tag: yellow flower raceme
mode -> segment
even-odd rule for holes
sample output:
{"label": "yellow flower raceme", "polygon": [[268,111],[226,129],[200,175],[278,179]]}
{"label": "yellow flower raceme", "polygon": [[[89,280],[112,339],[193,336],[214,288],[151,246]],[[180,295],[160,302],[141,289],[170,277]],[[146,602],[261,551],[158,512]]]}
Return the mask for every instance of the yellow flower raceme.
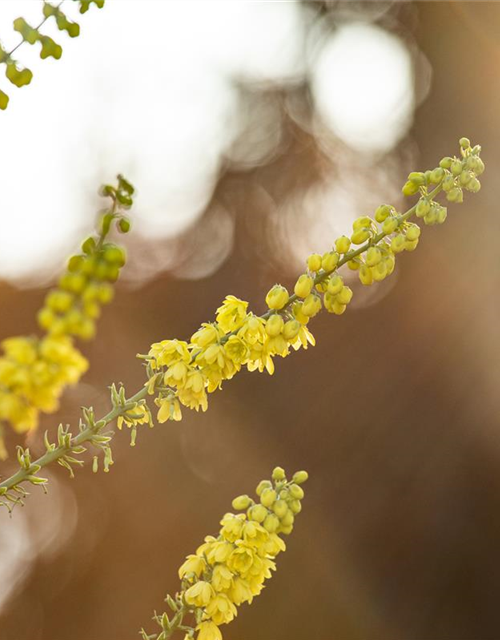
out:
{"label": "yellow flower raceme", "polygon": [[[477,178],[485,168],[479,156],[480,146],[472,147],[466,138],[460,140],[461,158],[443,158],[436,169],[411,173],[402,191],[406,194],[419,194],[419,201],[403,215],[390,205],[380,205],[373,216],[362,216],[354,221],[352,235],[338,237],[331,250],[323,254],[313,254],[306,260],[307,270],[297,278],[292,296],[282,285],[275,284],[266,295],[267,310],[260,318],[248,311],[248,302],[228,295],[217,310],[215,323],[204,323],[188,342],[169,340],[154,344],[146,358],[149,364],[148,390],[152,393],[158,391],[161,421],[167,416],[180,420],[180,404],[189,408],[207,410],[207,395],[218,389],[244,367],[251,371],[274,373],[274,357],[288,357],[291,347],[296,350],[315,343],[314,338],[307,328],[308,322],[324,308],[330,313],[342,316],[353,297],[353,291],[345,282],[339,270],[344,265],[356,272],[362,285],[369,286],[386,278],[394,272],[397,255],[404,251],[413,251],[417,247],[421,232],[420,227],[408,219],[414,214],[428,225],[441,224],[446,218],[446,208],[434,200],[441,190],[449,201],[461,202],[464,190],[475,192],[481,187]],[[161,398],[174,395],[180,403],[174,412],[163,407]],[[164,373],[165,388],[158,387],[152,378],[159,369]]]}
{"label": "yellow flower raceme", "polygon": [[[193,638],[196,632],[196,640],[218,639],[222,640],[221,625],[230,623],[237,614],[237,608],[246,602],[251,603],[255,597],[261,593],[265,582],[276,569],[275,557],[287,548],[281,536],[292,532],[295,515],[301,511],[301,503],[304,493],[300,485],[307,480],[307,472],[297,472],[289,482],[282,468],[278,467],[273,471],[272,480],[263,480],[256,488],[256,501],[246,495],[235,498],[232,508],[243,513],[226,513],[220,522],[221,526],[218,536],[208,536],[195,553],[188,556],[178,572],[183,586],[174,598],[166,598],[175,615],[170,622],[166,613],[155,618],[163,628],[162,638],[167,639],[179,628],[188,631],[186,638]],[[190,628],[186,620],[189,616],[194,619],[194,625]],[[143,631],[143,638],[153,638],[148,636]]]}
{"label": "yellow flower raceme", "polygon": [[[66,272],[61,277],[57,287],[49,292],[38,315],[39,326],[46,332],[43,337],[19,337],[6,339],[1,343],[4,353],[0,358],[0,424],[7,421],[16,432],[24,432],[37,428],[40,412],[51,413],[58,409],[60,396],[67,385],[76,383],[88,367],[87,361],[74,345],[74,338],[91,339],[95,332],[95,321],[99,317],[101,306],[110,302],[113,296],[112,282],[116,280],[125,261],[125,254],[122,248],[105,241],[111,225],[114,221],[120,231],[127,232],[131,224],[120,209],[130,207],[133,188],[124,178],[119,177],[118,187],[105,187],[105,194],[112,198],[112,207],[102,214],[98,233],[86,239],[82,245],[82,252],[69,258]],[[0,430],[0,458],[4,458],[6,454]]]}

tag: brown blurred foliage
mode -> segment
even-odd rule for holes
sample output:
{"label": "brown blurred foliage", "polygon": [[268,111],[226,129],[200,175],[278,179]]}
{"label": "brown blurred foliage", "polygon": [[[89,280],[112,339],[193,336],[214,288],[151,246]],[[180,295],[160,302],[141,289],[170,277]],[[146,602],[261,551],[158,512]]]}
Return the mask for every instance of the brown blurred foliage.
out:
{"label": "brown blurred foliage", "polygon": [[[129,640],[149,621],[153,608],[162,610],[164,594],[177,590],[177,567],[206,535],[215,531],[234,494],[249,492],[278,463],[291,472],[303,467],[310,472],[304,509],[272,581],[250,609],[243,607],[236,621],[224,630],[224,638],[271,640],[497,640],[500,636],[497,599],[500,585],[500,437],[498,384],[500,379],[498,212],[497,196],[500,33],[499,3],[418,3],[406,15],[417,42],[431,63],[434,74],[430,96],[417,111],[411,138],[419,142],[418,169],[430,167],[454,148],[462,134],[481,144],[487,169],[481,193],[453,209],[444,228],[426,229],[417,253],[401,257],[395,284],[378,303],[351,309],[341,318],[321,314],[311,326],[319,346],[277,363],[276,376],[242,373],[212,397],[207,414],[186,413],[183,423],[170,423],[140,432],[136,449],[129,448],[126,434],[115,438],[115,465],[109,474],[94,476],[87,467],[71,482],[62,469],[53,473],[66,486],[78,513],[74,532],[65,545],[38,559],[12,595],[0,621],[1,640]],[[101,321],[97,339],[85,350],[92,365],[83,385],[67,394],[59,420],[75,423],[81,403],[105,409],[107,384],[121,380],[131,392],[143,383],[143,371],[134,354],[145,351],[151,342],[168,337],[186,337],[211,316],[223,296],[230,293],[249,300],[257,310],[269,284],[292,282],[290,272],[274,260],[265,193],[277,204],[301,180],[313,182],[321,154],[314,141],[288,120],[288,147],[271,163],[249,172],[229,172],[221,181],[213,199],[235,213],[235,244],[229,259],[209,278],[191,281],[163,275],[132,291],[124,284]],[[19,291],[2,284],[1,337],[35,330],[34,317],[45,291]],[[32,494],[25,509],[49,518],[53,495]],[[139,261],[146,248],[139,243],[129,248]],[[6,514],[0,514],[2,529],[12,525]],[[45,418],[43,428],[54,428],[55,418]],[[38,433],[32,447],[40,447]]]}

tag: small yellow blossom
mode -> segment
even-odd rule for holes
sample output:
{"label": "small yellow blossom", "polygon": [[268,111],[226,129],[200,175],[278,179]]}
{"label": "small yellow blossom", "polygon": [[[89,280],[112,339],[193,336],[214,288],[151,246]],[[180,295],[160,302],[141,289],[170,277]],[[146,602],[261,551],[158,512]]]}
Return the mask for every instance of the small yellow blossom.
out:
{"label": "small yellow blossom", "polygon": [[159,408],[157,418],[160,423],[164,423],[168,420],[180,421],[182,419],[182,415],[179,400],[173,394],[165,397],[155,399],[155,403]]}
{"label": "small yellow blossom", "polygon": [[217,625],[211,621],[203,621],[196,627],[198,631],[197,640],[222,640],[222,635]]}
{"label": "small yellow blossom", "polygon": [[134,407],[128,410],[117,418],[117,426],[120,430],[124,424],[128,427],[132,427],[141,424],[148,424],[152,427],[152,417],[148,407],[144,401],[137,403]]}
{"label": "small yellow blossom", "polygon": [[204,607],[208,605],[215,595],[214,589],[211,584],[205,581],[198,581],[186,590],[184,597],[188,604],[198,607]]}
{"label": "small yellow blossom", "polygon": [[203,349],[210,345],[219,341],[223,337],[224,333],[216,324],[210,323],[203,323],[201,328],[191,337],[191,343],[198,347]]}
{"label": "small yellow blossom", "polygon": [[228,596],[222,593],[218,593],[210,600],[205,609],[205,614],[217,625],[226,624],[232,621],[237,614],[237,610],[235,604],[230,600]]}
{"label": "small yellow blossom", "polygon": [[195,555],[189,555],[179,570],[179,578],[181,579],[190,574],[194,574],[198,579],[205,569],[206,565],[205,561],[202,557]]}
{"label": "small yellow blossom", "polygon": [[217,322],[224,332],[231,332],[240,328],[244,323],[247,313],[248,302],[243,301],[231,295],[225,297],[225,299],[222,304],[217,310],[217,314],[216,318]]}
{"label": "small yellow blossom", "polygon": [[164,366],[170,366],[180,361],[182,362],[189,363],[190,359],[190,354],[188,349],[188,345],[186,342],[174,339],[175,340],[164,340],[158,343],[152,345],[148,355],[153,368]]}

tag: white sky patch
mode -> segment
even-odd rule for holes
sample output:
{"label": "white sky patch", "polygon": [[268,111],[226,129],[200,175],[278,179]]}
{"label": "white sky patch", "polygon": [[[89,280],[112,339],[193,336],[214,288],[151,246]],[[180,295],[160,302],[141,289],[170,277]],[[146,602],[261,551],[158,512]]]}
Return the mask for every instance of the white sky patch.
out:
{"label": "white sky patch", "polygon": [[408,48],[398,37],[373,24],[354,23],[338,27],[320,52],[313,73],[312,87],[315,103],[321,117],[327,126],[342,140],[358,152],[387,152],[407,133],[412,121],[414,106],[414,88],[412,60]]}
{"label": "white sky patch", "polygon": [[[86,231],[92,228],[96,207],[101,206],[94,194],[100,183],[111,180],[122,171],[138,188],[134,232],[156,238],[176,236],[190,226],[203,212],[213,194],[224,154],[241,132],[239,93],[233,80],[258,86],[301,81],[304,73],[304,11],[298,3],[191,2],[169,1],[108,0],[103,10],[92,9],[82,17],[76,12],[76,3],[64,3],[64,10],[81,24],[81,37],[71,40],[49,23],[42,31],[63,45],[63,57],[58,61],[37,59],[39,46],[23,45],[18,52],[19,60],[31,67],[35,74],[31,85],[18,90],[1,78],[0,85],[12,97],[8,110],[0,113],[0,146],[2,153],[0,188],[0,278],[14,279],[22,277],[35,280],[56,269]],[[0,5],[0,35],[8,48],[19,41],[11,29],[12,20],[21,15],[35,26],[41,17],[41,3],[33,0],[1,0]]]}

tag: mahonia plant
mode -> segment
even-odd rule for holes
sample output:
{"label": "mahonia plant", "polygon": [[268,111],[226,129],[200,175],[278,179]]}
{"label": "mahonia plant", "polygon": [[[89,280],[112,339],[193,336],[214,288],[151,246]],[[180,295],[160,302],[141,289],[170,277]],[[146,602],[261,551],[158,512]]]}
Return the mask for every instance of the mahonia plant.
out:
{"label": "mahonia plant", "polygon": [[[86,340],[93,338],[95,333],[95,323],[101,312],[101,306],[109,303],[113,297],[113,285],[126,261],[124,248],[106,240],[113,223],[122,234],[130,230],[130,221],[125,212],[132,204],[133,188],[125,178],[119,175],[117,187],[104,186],[100,194],[110,199],[110,206],[101,213],[97,231],[82,243],[82,252],[69,258],[66,272],[60,277],[58,285],[47,294],[43,306],[38,315],[38,323],[45,332],[43,336],[13,337],[1,342],[4,353],[0,358],[0,457],[5,458],[7,454],[2,437],[2,423],[7,422],[18,434],[37,429],[40,413],[52,413],[58,410],[60,397],[67,384],[76,384],[88,367],[88,362],[73,343],[75,338]],[[63,458],[59,462],[65,466],[68,461]]]}
{"label": "mahonia plant", "polygon": [[248,311],[248,302],[228,295],[217,310],[215,322],[203,324],[188,342],[175,339],[154,343],[145,358],[147,364],[148,392],[156,395],[155,402],[158,406],[158,422],[182,419],[182,407],[205,411],[208,405],[207,395],[221,388],[223,381],[231,379],[240,369],[274,372],[274,356],[286,357],[290,352],[314,343],[314,338],[306,326],[324,307],[330,313],[342,316],[354,295],[338,269],[344,265],[357,272],[361,283],[368,286],[386,279],[394,270],[397,253],[416,250],[421,232],[419,225],[408,220],[414,215],[428,225],[441,224],[446,220],[447,208],[434,200],[440,191],[445,191],[448,202],[463,202],[463,190],[477,192],[480,187],[478,177],[484,169],[479,146],[472,148],[469,140],[464,138],[460,140],[461,158],[443,158],[436,169],[411,173],[403,189],[405,195],[419,194],[419,201],[405,213],[399,213],[392,205],[380,205],[372,218],[364,215],[353,222],[353,234],[336,239],[333,249],[322,255],[313,253],[307,260],[307,271],[299,276],[292,295],[283,285],[277,284],[266,295],[267,311],[260,317]]}
{"label": "mahonia plant", "polygon": [[[43,17],[38,25],[34,27],[28,24],[24,18],[20,17],[13,21],[14,30],[19,33],[22,39],[15,47],[8,51],[0,44],[0,63],[5,65],[5,75],[12,84],[19,88],[29,84],[34,76],[31,70],[22,66],[14,56],[18,49],[25,43],[32,45],[40,43],[40,58],[45,59],[49,57],[60,60],[63,48],[50,37],[42,33],[41,29],[50,18],[54,18],[57,28],[61,31],[65,31],[69,37],[73,38],[79,36],[80,32],[79,24],[68,19],[60,7],[64,4],[63,0],[55,5],[45,1],[42,4]],[[71,0],[78,2],[80,13],[85,13],[89,8],[91,4],[95,4],[98,8],[103,8],[105,0]],[[9,102],[9,95],[0,89],[0,109],[5,110]]]}
{"label": "mahonia plant", "polygon": [[[373,217],[363,216],[354,221],[352,235],[338,238],[329,252],[309,256],[305,272],[299,276],[292,293],[277,283],[266,295],[267,310],[260,316],[248,311],[248,303],[230,294],[217,310],[215,322],[202,324],[189,341],[170,339],[154,343],[146,355],[138,356],[145,361],[147,380],[144,387],[127,399],[124,388],[111,388],[112,409],[100,419],[95,419],[92,409],[87,409],[76,436],[66,429],[59,444],[35,461],[24,457],[16,474],[0,483],[0,497],[13,494],[25,481],[34,482],[40,469],[55,460],[64,459],[82,450],[83,443],[99,444],[104,452],[104,469],[108,470],[112,461],[110,443],[112,432],[103,430],[118,418],[118,427],[125,425],[131,429],[133,445],[138,425],[153,424],[147,398],[154,395],[158,422],[182,419],[182,407],[205,411],[208,406],[208,395],[221,388],[223,381],[231,379],[241,369],[275,372],[274,357],[287,357],[290,352],[316,343],[308,327],[309,321],[324,308],[332,314],[343,315],[353,296],[353,291],[345,283],[340,270],[343,266],[356,272],[362,285],[369,286],[386,278],[394,271],[396,256],[403,251],[415,251],[422,231],[417,223],[409,220],[414,216],[426,225],[442,224],[447,218],[447,208],[435,199],[443,192],[448,202],[462,203],[464,190],[475,194],[481,187],[478,178],[484,171],[480,145],[472,146],[467,138],[460,139],[460,157],[444,157],[435,169],[410,173],[402,191],[405,196],[418,195],[418,200],[405,212],[398,212],[395,207],[385,204],[377,208]],[[99,461],[94,457],[94,471]]]}
{"label": "mahonia plant", "polygon": [[195,553],[188,556],[178,571],[182,589],[173,596],[167,596],[166,601],[171,611],[170,616],[166,612],[153,618],[161,629],[161,633],[149,635],[141,629],[142,640],[168,640],[178,631],[184,633],[184,640],[192,640],[196,636],[196,640],[222,640],[222,635],[219,627],[232,621],[237,614],[237,608],[245,602],[252,603],[254,597],[260,594],[266,580],[276,568],[275,560],[278,554],[287,548],[280,535],[288,535],[292,532],[296,515],[301,512],[304,492],[301,486],[308,478],[307,471],[298,471],[289,482],[283,468],[277,466],[273,471],[271,480],[262,480],[256,488],[257,502],[245,494],[233,499],[232,506],[238,514],[226,513],[220,522],[221,528],[218,536],[207,536]]}

